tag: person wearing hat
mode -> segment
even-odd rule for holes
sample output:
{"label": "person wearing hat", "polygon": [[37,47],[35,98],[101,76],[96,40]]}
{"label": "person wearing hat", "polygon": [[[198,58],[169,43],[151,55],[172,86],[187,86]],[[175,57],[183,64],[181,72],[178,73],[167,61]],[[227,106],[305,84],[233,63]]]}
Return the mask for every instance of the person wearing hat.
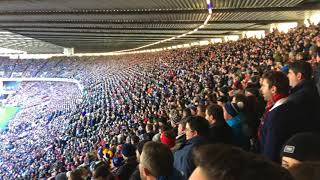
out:
{"label": "person wearing hat", "polygon": [[286,168],[289,168],[293,166],[302,162],[309,161],[320,161],[320,134],[318,133],[309,132],[305,133],[299,133],[290,138],[284,145],[281,152],[282,166]]}
{"label": "person wearing hat", "polygon": [[243,130],[244,129],[243,124],[244,120],[245,122],[245,117],[243,113],[242,112],[244,108],[244,103],[240,101],[240,102],[235,103],[229,102],[225,104],[223,108],[224,112],[224,117],[226,120],[227,124],[231,127],[233,134],[233,144],[242,148],[246,150],[248,150],[250,146],[249,138],[246,136]]}
{"label": "person wearing hat", "polygon": [[130,178],[131,174],[135,171],[136,167],[138,164],[136,156],[135,147],[131,144],[123,144],[122,147],[121,153],[124,160],[123,163],[116,172],[115,174],[121,179],[126,180]]}
{"label": "person wearing hat", "polygon": [[166,145],[170,148],[173,148],[175,145],[175,136],[173,131],[171,130],[167,131],[165,131],[161,133],[160,138],[160,142]]}

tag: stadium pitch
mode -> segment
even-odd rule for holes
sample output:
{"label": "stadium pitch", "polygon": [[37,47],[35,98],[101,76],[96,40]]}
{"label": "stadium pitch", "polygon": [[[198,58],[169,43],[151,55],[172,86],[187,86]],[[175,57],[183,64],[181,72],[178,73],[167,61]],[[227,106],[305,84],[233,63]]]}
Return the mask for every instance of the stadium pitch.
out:
{"label": "stadium pitch", "polygon": [[0,107],[0,131],[2,131],[7,126],[9,122],[19,110],[19,108],[17,107],[11,107],[5,106],[3,107],[4,106]]}

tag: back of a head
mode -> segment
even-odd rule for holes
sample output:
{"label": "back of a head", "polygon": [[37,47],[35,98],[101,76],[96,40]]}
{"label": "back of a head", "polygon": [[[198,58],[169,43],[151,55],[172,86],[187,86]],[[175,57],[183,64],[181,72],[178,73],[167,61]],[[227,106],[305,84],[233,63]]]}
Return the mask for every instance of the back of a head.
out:
{"label": "back of a head", "polygon": [[107,179],[111,180],[112,178],[113,177],[108,168],[108,166],[104,165],[102,165],[98,167],[94,170],[93,175],[94,178],[96,179],[100,178],[99,179],[107,180]]}
{"label": "back of a head", "polygon": [[320,162],[304,162],[295,165],[288,169],[295,180],[319,180],[320,178]]}
{"label": "back of a head", "polygon": [[65,172],[61,172],[63,173],[58,173],[60,174],[56,175],[55,180],[67,180],[68,178]]}
{"label": "back of a head", "polygon": [[191,130],[196,131],[197,131],[198,135],[201,136],[206,136],[208,133],[209,129],[209,125],[208,121],[204,118],[199,116],[191,116],[186,119],[187,123],[191,129]]}
{"label": "back of a head", "polygon": [[264,158],[254,154],[246,152],[238,148],[226,145],[220,144],[211,144],[207,145],[201,146],[195,149],[193,153],[195,158],[195,162],[197,166],[201,171],[206,179],[221,180],[253,180],[257,179],[262,180],[292,180],[290,173],[285,169],[271,162]]}
{"label": "back of a head", "polygon": [[140,158],[140,162],[142,166],[150,171],[150,174],[155,177],[166,176],[168,176],[172,174],[173,170],[173,162],[174,160],[173,155],[171,151],[168,146],[164,145],[164,144],[151,141],[145,143],[143,147],[142,154]]}
{"label": "back of a head", "polygon": [[198,105],[197,108],[201,113],[205,113],[206,107],[205,105]]}
{"label": "back of a head", "polygon": [[76,169],[72,171],[71,170],[68,180],[83,180],[82,176],[82,172],[81,169]]}
{"label": "back of a head", "polygon": [[206,109],[209,116],[213,116],[216,122],[225,122],[224,116],[223,113],[223,108],[220,106],[216,104],[213,104],[209,106],[208,105],[207,109]]}

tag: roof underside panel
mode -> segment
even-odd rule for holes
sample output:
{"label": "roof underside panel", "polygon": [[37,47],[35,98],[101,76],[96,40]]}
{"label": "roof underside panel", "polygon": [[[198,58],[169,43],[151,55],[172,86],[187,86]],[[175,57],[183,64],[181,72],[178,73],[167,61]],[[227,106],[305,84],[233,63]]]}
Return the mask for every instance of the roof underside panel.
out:
{"label": "roof underside panel", "polygon": [[[207,0],[89,0],[6,0],[0,2],[0,29],[7,32],[11,32],[12,38],[0,39],[0,46],[31,52],[60,52],[65,47],[74,47],[76,52],[86,53],[95,52],[108,52],[136,48],[190,32],[200,27],[208,17]],[[252,30],[265,30],[270,28],[269,24],[276,22],[289,22],[302,20],[310,14],[315,13],[320,13],[320,2],[312,2],[308,0],[210,0],[213,9],[211,18],[206,26],[191,34],[149,47],[147,48],[156,48],[182,44],[228,35],[239,34],[243,31]]]}
{"label": "roof underside panel", "polygon": [[237,8],[248,8],[267,7],[290,7],[295,6],[304,1],[302,0],[211,0],[214,9],[218,9]]}
{"label": "roof underside panel", "polygon": [[203,9],[207,8],[206,0],[13,0],[7,1],[0,1],[0,11],[26,11],[24,10],[33,11],[40,11],[53,10],[60,11],[82,9]]}

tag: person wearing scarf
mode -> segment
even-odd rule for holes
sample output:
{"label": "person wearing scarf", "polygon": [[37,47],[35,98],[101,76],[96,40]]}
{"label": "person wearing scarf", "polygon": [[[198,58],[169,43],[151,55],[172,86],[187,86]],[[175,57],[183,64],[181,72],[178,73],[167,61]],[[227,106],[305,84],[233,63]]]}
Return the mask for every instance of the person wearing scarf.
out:
{"label": "person wearing scarf", "polygon": [[280,153],[282,146],[286,140],[299,131],[299,127],[301,127],[300,121],[297,117],[296,112],[298,112],[295,106],[288,99],[289,91],[290,87],[288,78],[284,73],[277,71],[271,71],[266,73],[265,73],[262,79],[261,91],[264,98],[267,102],[267,106],[266,111],[263,116],[260,131],[260,143],[261,153],[265,156],[271,160],[276,162],[280,162]]}

